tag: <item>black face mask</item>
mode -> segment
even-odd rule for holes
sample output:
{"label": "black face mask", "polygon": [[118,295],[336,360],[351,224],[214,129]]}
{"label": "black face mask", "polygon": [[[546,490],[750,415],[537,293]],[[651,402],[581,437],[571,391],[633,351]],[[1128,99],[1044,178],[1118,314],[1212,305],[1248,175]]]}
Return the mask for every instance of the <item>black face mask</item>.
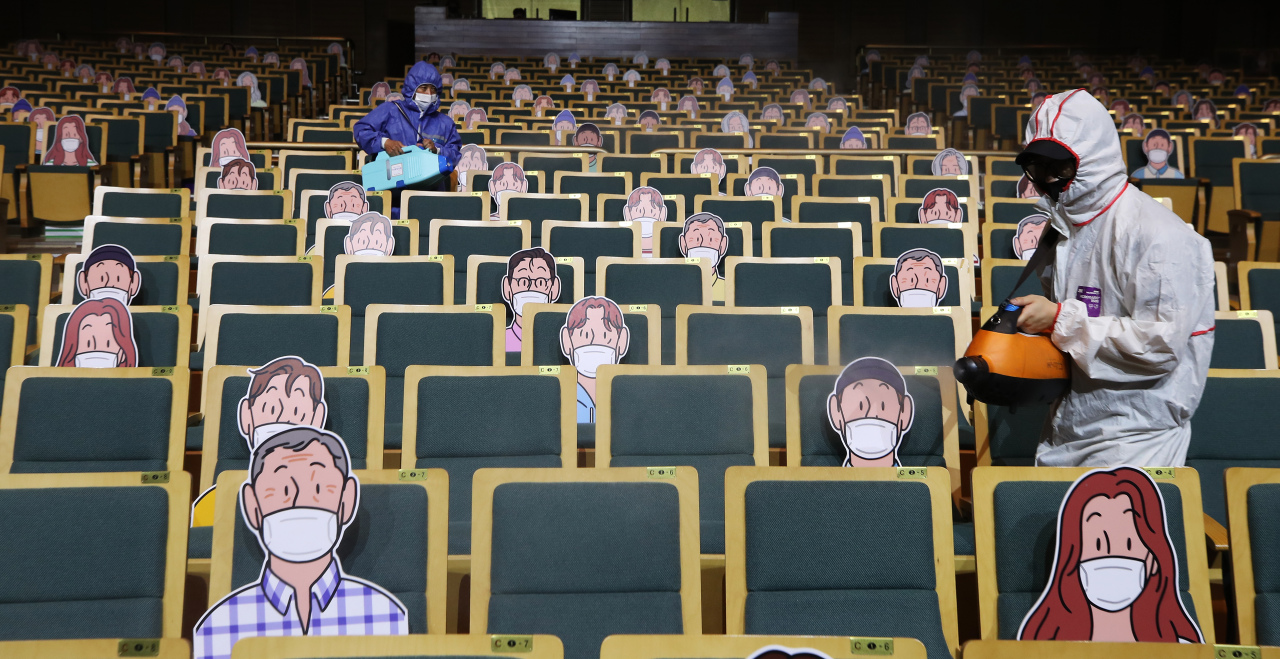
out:
{"label": "black face mask", "polygon": [[1075,177],[1077,172],[1076,163],[1072,160],[1052,160],[1044,158],[1035,158],[1026,163],[1023,168],[1027,176],[1041,193],[1047,195],[1054,203],[1058,203],[1061,194]]}

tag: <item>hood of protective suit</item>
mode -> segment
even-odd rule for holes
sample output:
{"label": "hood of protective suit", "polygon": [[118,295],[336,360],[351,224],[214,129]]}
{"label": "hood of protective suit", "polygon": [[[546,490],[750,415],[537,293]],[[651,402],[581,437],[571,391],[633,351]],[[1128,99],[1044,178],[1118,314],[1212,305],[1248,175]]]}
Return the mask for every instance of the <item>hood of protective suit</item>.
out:
{"label": "hood of protective suit", "polygon": [[417,107],[413,100],[417,87],[423,84],[433,84],[437,89],[437,100],[426,108],[426,112],[436,112],[439,107],[439,99],[443,91],[441,75],[433,65],[424,61],[420,61],[413,65],[407,74],[402,89],[406,105],[416,111]]}
{"label": "hood of protective suit", "polygon": [[1072,152],[1077,160],[1077,174],[1055,203],[1046,196],[1037,204],[1055,220],[1054,224],[1064,234],[1069,232],[1069,225],[1081,226],[1098,217],[1111,206],[1128,185],[1118,132],[1106,108],[1085,90],[1080,89],[1047,97],[1029,121],[1026,132],[1027,145],[1038,140],[1049,140],[1060,144]]}

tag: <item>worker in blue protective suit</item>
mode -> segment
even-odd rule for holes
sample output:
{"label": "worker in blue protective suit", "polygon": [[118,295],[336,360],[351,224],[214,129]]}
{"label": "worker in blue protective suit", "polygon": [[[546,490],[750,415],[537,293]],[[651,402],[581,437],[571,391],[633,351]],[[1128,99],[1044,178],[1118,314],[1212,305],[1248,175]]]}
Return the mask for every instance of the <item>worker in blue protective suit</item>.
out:
{"label": "worker in blue protective suit", "polygon": [[[460,157],[461,140],[452,118],[439,111],[439,94],[441,87],[441,76],[434,66],[424,61],[418,61],[407,74],[402,89],[404,100],[383,102],[354,125],[353,132],[355,140],[364,151],[372,155],[384,150],[391,156],[401,155],[404,145],[417,145],[443,157],[450,172]],[[445,189],[448,181],[443,181],[431,188]],[[445,163],[441,163],[442,170],[446,170]]]}

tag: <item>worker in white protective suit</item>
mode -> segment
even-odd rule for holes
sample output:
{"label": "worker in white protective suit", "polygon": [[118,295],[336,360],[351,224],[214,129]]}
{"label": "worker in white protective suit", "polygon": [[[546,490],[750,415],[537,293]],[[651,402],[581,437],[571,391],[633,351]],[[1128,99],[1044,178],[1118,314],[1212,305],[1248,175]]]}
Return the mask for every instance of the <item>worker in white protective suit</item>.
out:
{"label": "worker in white protective suit", "polygon": [[1179,217],[1141,191],[1128,184],[1118,136],[1107,110],[1085,90],[1052,95],[1038,108],[1027,127],[1025,149],[1017,159],[1042,196],[1037,205],[1050,216],[1051,227],[1060,235],[1051,261],[1041,271],[1042,286],[1054,299],[1033,295],[1010,300],[1023,308],[1017,325],[1027,333],[1050,333],[1053,343],[1072,358],[1071,390],[1056,402],[1037,451],[1037,464],[1045,466],[1183,466],[1190,438],[1190,422],[1204,391],[1213,345],[1215,283],[1211,245]]}

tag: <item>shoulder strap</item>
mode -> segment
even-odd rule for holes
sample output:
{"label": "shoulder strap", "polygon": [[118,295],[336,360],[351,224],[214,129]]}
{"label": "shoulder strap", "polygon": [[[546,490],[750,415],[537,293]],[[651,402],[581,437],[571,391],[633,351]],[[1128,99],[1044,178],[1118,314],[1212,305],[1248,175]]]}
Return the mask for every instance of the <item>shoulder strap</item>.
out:
{"label": "shoulder strap", "polygon": [[418,141],[421,141],[421,136],[417,124],[410,119],[400,104],[392,100],[391,103],[401,114],[409,125],[415,129],[415,136],[418,137]]}
{"label": "shoulder strap", "polygon": [[1039,267],[1048,265],[1052,258],[1060,235],[1052,226],[1046,226],[1035,252],[1029,260],[1021,274],[1005,298],[1006,302]]}

